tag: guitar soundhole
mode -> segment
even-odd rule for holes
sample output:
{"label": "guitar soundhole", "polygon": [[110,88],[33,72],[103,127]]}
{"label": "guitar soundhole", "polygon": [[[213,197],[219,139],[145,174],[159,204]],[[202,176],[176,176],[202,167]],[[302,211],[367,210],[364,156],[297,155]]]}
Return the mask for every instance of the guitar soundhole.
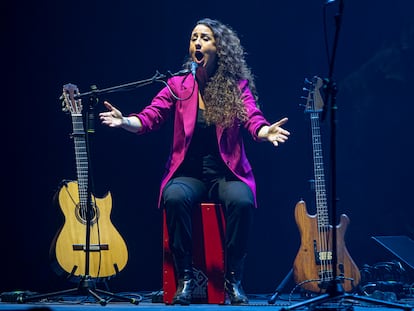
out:
{"label": "guitar soundhole", "polygon": [[[83,207],[78,203],[76,206],[75,213],[77,220],[81,223],[85,225],[87,224],[88,217],[87,213],[87,209],[84,207]],[[99,217],[99,210],[94,202],[89,216],[91,226],[92,225],[96,223]]]}

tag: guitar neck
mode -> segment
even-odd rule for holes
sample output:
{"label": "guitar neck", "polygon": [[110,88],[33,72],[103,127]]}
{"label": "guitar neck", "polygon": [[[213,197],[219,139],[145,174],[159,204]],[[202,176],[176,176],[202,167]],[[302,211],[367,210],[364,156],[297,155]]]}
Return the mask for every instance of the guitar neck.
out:
{"label": "guitar neck", "polygon": [[319,116],[318,112],[311,112],[310,117],[311,120],[312,138],[314,168],[315,184],[316,204],[318,224],[318,228],[326,228],[329,224],[329,220],[327,203],[326,192],[325,179],[323,159],[322,144],[320,131],[319,120]]}
{"label": "guitar neck", "polygon": [[79,193],[80,204],[82,205],[87,202],[88,182],[88,156],[85,137],[85,133],[83,123],[83,119],[82,114],[72,114],[73,132],[73,136],[75,148],[75,153]]}

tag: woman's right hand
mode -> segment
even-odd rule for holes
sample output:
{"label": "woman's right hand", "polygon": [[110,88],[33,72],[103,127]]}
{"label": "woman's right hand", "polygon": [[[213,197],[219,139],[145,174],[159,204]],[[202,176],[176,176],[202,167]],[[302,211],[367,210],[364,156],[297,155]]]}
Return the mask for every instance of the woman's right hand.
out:
{"label": "woman's right hand", "polygon": [[99,114],[99,117],[102,123],[102,124],[106,125],[110,127],[121,127],[123,123],[123,117],[122,113],[108,102],[104,100],[104,103],[103,103],[108,110],[107,112],[103,112]]}

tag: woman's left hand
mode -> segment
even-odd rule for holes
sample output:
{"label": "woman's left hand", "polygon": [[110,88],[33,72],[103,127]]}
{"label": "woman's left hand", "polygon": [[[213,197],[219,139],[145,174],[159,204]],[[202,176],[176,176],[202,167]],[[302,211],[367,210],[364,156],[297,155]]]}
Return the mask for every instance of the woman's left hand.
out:
{"label": "woman's left hand", "polygon": [[280,144],[278,143],[283,143],[288,140],[288,138],[290,134],[291,133],[280,126],[284,125],[288,120],[287,116],[269,126],[267,132],[266,139],[271,142],[274,146],[278,146]]}

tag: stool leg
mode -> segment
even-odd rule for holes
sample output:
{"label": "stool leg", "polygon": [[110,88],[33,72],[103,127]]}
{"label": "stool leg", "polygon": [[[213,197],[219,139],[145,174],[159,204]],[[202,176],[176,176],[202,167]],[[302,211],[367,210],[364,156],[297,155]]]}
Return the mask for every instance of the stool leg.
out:
{"label": "stool leg", "polygon": [[174,294],[176,290],[176,286],[175,271],[173,257],[172,253],[169,247],[169,239],[167,227],[166,222],[166,214],[163,210],[163,300],[165,304],[172,304]]}
{"label": "stool leg", "polygon": [[225,304],[224,277],[224,219],[220,205],[209,203],[201,203],[201,208],[203,223],[204,247],[206,268],[206,272],[208,279],[207,293],[208,295],[208,303]]}

